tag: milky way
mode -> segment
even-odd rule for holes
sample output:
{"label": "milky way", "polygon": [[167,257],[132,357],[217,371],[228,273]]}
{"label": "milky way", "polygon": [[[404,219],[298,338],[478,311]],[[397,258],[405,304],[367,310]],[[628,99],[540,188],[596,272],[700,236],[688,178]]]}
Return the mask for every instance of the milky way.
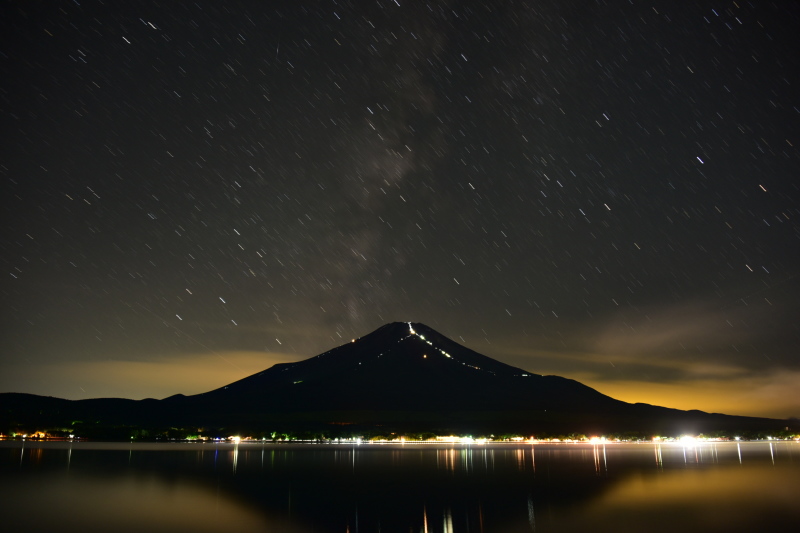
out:
{"label": "milky way", "polygon": [[422,322],[484,354],[530,371],[572,377],[622,399],[775,416],[800,415],[798,319],[798,102],[797,5],[787,2],[376,2],[6,3],[3,20],[2,73],[3,294],[3,345],[0,389],[75,398],[102,396],[140,397],[202,392],[280,362],[310,357],[395,320]]}

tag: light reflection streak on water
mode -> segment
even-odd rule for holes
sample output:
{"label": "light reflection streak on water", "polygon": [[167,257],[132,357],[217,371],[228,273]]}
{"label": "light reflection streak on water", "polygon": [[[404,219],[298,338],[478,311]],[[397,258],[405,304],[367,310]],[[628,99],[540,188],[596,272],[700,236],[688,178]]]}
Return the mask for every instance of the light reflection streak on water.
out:
{"label": "light reflection streak on water", "polygon": [[[595,468],[595,473],[599,476],[601,472],[600,447],[596,443],[593,447],[593,452]],[[607,461],[606,445],[604,443],[602,446],[602,468],[604,473],[607,474],[608,470]]]}
{"label": "light reflection streak on water", "polygon": [[452,514],[451,510],[448,506],[445,510],[443,520],[443,529],[444,533],[453,533],[453,525]]}
{"label": "light reflection streak on water", "polygon": [[238,461],[239,448],[239,444],[237,441],[234,446],[233,455],[233,473],[235,474],[237,469]]}
{"label": "light reflection streak on water", "polygon": [[739,462],[740,466],[742,463],[741,448],[740,443],[737,442],[737,450]]}
{"label": "light reflection streak on water", "polygon": [[536,531],[536,526],[535,515],[534,510],[533,497],[532,493],[528,493],[528,520],[530,527],[532,531]]}
{"label": "light reflection streak on water", "polygon": [[[495,450],[481,447],[477,450],[471,447],[467,447],[459,449],[452,448],[432,450],[432,458],[436,469],[455,474],[456,471],[463,472],[468,475],[475,473],[476,467],[484,472],[492,472],[495,468]],[[514,464],[519,472],[527,470],[527,464],[526,453],[524,449],[519,450],[501,450],[501,460],[506,463]],[[392,462],[402,464],[409,459],[409,454],[400,452],[396,459],[392,455]],[[536,468],[533,450],[531,450],[532,462],[532,469],[534,473]],[[424,462],[424,457],[420,451],[420,462]]]}
{"label": "light reflection streak on water", "polygon": [[773,443],[770,442],[769,444],[770,450],[770,452],[771,460],[774,467],[775,461],[774,453],[773,448]]}
{"label": "light reflection streak on water", "polygon": [[456,454],[455,449],[451,448],[447,450],[437,450],[437,468],[447,470],[453,473],[455,472],[455,462]]}
{"label": "light reflection streak on water", "polygon": [[663,465],[662,448],[660,443],[658,443],[655,448],[656,462],[658,469],[663,471]]}

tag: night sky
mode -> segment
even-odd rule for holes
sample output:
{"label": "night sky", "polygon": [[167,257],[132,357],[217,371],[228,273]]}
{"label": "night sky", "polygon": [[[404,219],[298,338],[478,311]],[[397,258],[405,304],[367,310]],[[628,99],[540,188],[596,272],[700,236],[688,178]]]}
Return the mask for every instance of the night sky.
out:
{"label": "night sky", "polygon": [[800,416],[800,153],[800,76],[798,46],[800,5],[790,1],[545,1],[511,2],[341,0],[306,2],[3,2],[0,89],[2,120],[2,341],[0,389],[77,399],[106,396],[141,398],[205,392],[282,362],[306,359],[392,321],[421,321],[478,352],[533,372],[574,378],[618,399],[729,413],[783,417]]}

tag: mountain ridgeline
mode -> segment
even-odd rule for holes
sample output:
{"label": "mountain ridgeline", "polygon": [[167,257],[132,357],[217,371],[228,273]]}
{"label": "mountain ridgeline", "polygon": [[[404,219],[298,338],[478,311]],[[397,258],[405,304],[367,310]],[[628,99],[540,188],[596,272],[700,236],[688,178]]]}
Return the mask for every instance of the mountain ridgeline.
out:
{"label": "mountain ridgeline", "polygon": [[344,427],[361,430],[497,433],[517,432],[532,435],[543,432],[572,432],[595,433],[628,431],[674,433],[737,429],[753,431],[783,428],[785,421],[677,410],[643,404],[631,404],[616,400],[578,382],[558,376],[541,376],[503,363],[466,348],[423,324],[399,322],[387,324],[367,335],[309,359],[293,363],[280,364],[220,388],[193,396],[175,395],[162,400],[95,399],[74,401],[23,394],[0,394],[0,411],[3,425],[24,424],[63,424],[70,420],[92,420],[100,424],[145,427],[216,427],[248,431],[295,430],[322,432]]}

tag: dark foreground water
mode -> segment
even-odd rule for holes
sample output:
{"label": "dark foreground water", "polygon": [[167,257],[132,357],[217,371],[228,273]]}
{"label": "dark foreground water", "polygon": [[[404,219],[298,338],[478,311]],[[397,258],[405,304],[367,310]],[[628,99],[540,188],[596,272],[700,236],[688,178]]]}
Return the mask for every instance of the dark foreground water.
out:
{"label": "dark foreground water", "polygon": [[790,442],[598,444],[384,444],[338,445],[328,444],[196,443],[150,444],[0,441],[0,523],[3,530],[54,531],[135,531],[400,532],[665,531],[762,531],[772,527],[793,527],[800,524],[800,444]]}

